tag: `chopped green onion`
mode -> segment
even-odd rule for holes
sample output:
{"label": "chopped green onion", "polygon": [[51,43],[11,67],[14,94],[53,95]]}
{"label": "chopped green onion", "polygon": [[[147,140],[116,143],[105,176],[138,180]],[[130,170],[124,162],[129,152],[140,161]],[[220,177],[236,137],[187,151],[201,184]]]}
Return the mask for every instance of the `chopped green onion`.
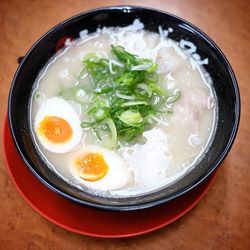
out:
{"label": "chopped green onion", "polygon": [[150,68],[147,69],[148,74],[149,73],[154,73],[152,72],[156,71],[157,67],[157,64],[155,63],[153,63]]}
{"label": "chopped green onion", "polygon": [[97,123],[95,122],[82,122],[81,125],[82,128],[87,128],[91,127],[95,124]]}
{"label": "chopped green onion", "polygon": [[141,71],[148,70],[151,66],[151,64],[150,63],[146,63],[144,64],[138,65],[131,67],[131,71]]}
{"label": "chopped green onion", "polygon": [[108,132],[103,134],[101,137],[99,133],[99,135],[99,137],[103,146],[109,148],[114,148],[116,146],[117,140],[117,132],[116,127],[112,119],[108,118],[105,118],[99,125],[99,129],[96,130],[96,131],[98,134],[102,128],[103,127],[105,128],[107,126],[110,133],[108,136]]}
{"label": "chopped green onion", "polygon": [[151,97],[152,95],[152,90],[149,85],[148,85],[144,83],[139,83],[137,86],[137,88],[142,90],[147,93],[148,97]]}
{"label": "chopped green onion", "polygon": [[125,107],[139,105],[147,105],[149,104],[145,101],[133,101],[129,102],[126,102],[122,104],[121,103],[121,107]]}
{"label": "chopped green onion", "polygon": [[107,109],[103,108],[102,109],[98,109],[94,114],[95,119],[98,120],[102,120],[108,116],[108,112]]}
{"label": "chopped green onion", "polygon": [[97,94],[109,93],[110,92],[114,89],[113,88],[112,86],[103,86],[99,88],[97,87],[94,92]]}
{"label": "chopped green onion", "polygon": [[166,103],[169,104],[176,102],[181,96],[181,93],[179,89],[176,89],[173,94],[172,96],[171,94],[171,96],[167,98]]}
{"label": "chopped green onion", "polygon": [[[142,58],[128,52],[121,46],[115,46],[111,45],[111,58],[102,58],[95,53],[86,54],[83,60],[83,67],[78,75],[79,86],[72,88],[63,90],[62,95],[63,97],[78,101],[82,105],[87,105],[86,112],[89,121],[81,122],[82,128],[91,128],[103,146],[109,148],[113,148],[117,146],[119,140],[128,142],[135,139],[139,136],[154,123],[167,124],[156,116],[160,114],[167,114],[171,112],[164,104],[168,104],[177,101],[180,96],[180,91],[174,91],[172,95],[158,84],[159,78],[157,71],[157,64],[150,59]],[[85,104],[85,100],[89,101]]]}
{"label": "chopped green onion", "polygon": [[116,91],[116,96],[122,99],[129,100],[135,100],[136,97],[133,95],[125,95],[121,93],[118,91]]}
{"label": "chopped green onion", "polygon": [[135,126],[135,128],[139,124],[143,122],[143,119],[139,111],[125,110],[127,111],[123,111],[119,117],[118,117],[121,121],[130,126]]}

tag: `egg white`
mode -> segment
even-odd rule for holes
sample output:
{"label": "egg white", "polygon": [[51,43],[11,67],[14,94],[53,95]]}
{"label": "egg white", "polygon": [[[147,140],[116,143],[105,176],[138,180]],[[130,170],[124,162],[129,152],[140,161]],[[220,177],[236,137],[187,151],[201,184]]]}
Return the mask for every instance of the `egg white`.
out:
{"label": "egg white", "polygon": [[[42,104],[37,113],[35,117],[34,127],[35,129],[36,135],[43,147],[47,150],[51,152],[58,153],[65,153],[71,150],[80,142],[82,137],[82,133],[81,122],[76,112],[72,106],[65,100],[61,98],[57,97],[53,97],[48,99]],[[71,127],[73,135],[70,139],[63,143],[54,143],[50,141],[44,136],[39,134],[38,130],[40,123],[46,116],[56,116],[61,118],[65,120]]]}
{"label": "egg white", "polygon": [[[130,174],[127,166],[125,162],[116,152],[97,146],[89,146],[80,150],[72,157],[71,164],[71,172],[76,179],[77,179],[79,183],[83,184],[89,188],[97,190],[106,191],[110,191],[120,189],[128,183],[130,179]],[[79,172],[76,165],[75,166],[75,161],[77,157],[82,156],[89,153],[100,153],[103,157],[107,164],[109,168],[107,173],[102,179],[95,181],[87,181],[83,179],[79,176]]]}

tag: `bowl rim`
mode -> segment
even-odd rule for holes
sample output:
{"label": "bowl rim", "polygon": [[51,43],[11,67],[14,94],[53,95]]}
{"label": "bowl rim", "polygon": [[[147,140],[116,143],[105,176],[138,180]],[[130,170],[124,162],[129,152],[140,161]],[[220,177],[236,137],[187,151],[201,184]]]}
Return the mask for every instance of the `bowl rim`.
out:
{"label": "bowl rim", "polygon": [[[105,6],[84,11],[77,14],[60,22],[45,33],[35,42],[22,59],[15,73],[11,83],[8,100],[8,118],[12,137],[17,150],[28,169],[46,186],[50,189],[63,197],[82,205],[108,210],[119,211],[128,211],[148,208],[168,202],[187,193],[202,183],[213,173],[226,157],[232,146],[236,136],[239,127],[241,108],[240,93],[236,77],[228,60],[216,43],[200,29],[188,21],[174,14],[154,8],[135,5],[112,5],[110,6]],[[11,102],[14,85],[18,76],[22,70],[22,67],[29,58],[33,51],[46,36],[53,32],[64,24],[69,22],[84,15],[102,11],[110,11],[115,10],[120,11],[125,9],[130,10],[147,10],[166,15],[176,19],[186,24],[195,30],[201,37],[205,41],[216,50],[216,54],[220,56],[226,68],[231,80],[235,97],[235,121],[230,136],[224,149],[214,164],[212,164],[208,171],[207,171],[197,179],[191,183],[186,187],[171,195],[160,199],[161,200],[155,200],[145,203],[130,205],[105,205],[84,200],[70,195],[65,192],[52,183],[47,181],[33,168],[24,155],[21,148],[18,143],[18,139],[15,135],[14,128],[12,123],[11,106]]]}

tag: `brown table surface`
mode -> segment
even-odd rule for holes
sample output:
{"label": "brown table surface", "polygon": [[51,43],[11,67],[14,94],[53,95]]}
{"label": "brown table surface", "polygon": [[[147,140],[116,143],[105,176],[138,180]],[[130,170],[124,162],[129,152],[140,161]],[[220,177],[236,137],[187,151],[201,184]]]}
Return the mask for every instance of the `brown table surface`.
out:
{"label": "brown table surface", "polygon": [[8,92],[13,75],[17,67],[17,58],[25,53],[40,36],[57,23],[75,14],[89,9],[107,5],[126,4],[133,4],[149,6],[164,10],[180,16],[198,26],[216,42],[228,58],[236,74],[240,88],[242,105],[241,122],[237,138],[232,149],[220,169],[216,181],[205,197],[193,210],[174,223],[162,229],[146,235],[127,239],[101,239],[88,237],[75,234],[62,229],[48,221],[32,209],[18,193],[8,175],[1,154],[0,171],[0,249],[153,249],[250,249],[250,149],[250,109],[250,84],[249,80],[250,58],[250,2],[246,0],[223,0],[219,1],[215,0],[207,1],[198,0],[174,1],[147,0],[141,1],[112,1],[56,0],[52,1],[48,0],[23,1],[15,0],[0,0],[0,90],[0,116],[2,121],[6,113]]}

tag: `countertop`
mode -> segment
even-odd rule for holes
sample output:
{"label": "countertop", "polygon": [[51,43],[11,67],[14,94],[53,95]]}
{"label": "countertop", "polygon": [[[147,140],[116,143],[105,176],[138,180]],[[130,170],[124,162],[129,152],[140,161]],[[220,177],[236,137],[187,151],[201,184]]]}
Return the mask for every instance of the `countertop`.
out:
{"label": "countertop", "polygon": [[157,231],[141,236],[124,239],[102,239],[78,235],[67,231],[53,224],[34,211],[19,194],[8,176],[2,154],[0,162],[0,249],[112,249],[149,249],[153,250],[162,249],[249,249],[250,245],[250,128],[250,85],[249,81],[250,59],[250,14],[250,5],[248,0],[238,0],[204,1],[200,0],[172,1],[149,0],[139,1],[112,1],[56,0],[52,1],[46,0],[23,1],[15,0],[0,0],[0,7],[0,98],[1,102],[0,109],[1,125],[5,116],[9,89],[12,78],[17,67],[17,58],[25,54],[36,40],[49,29],[64,19],[86,10],[102,6],[122,4],[129,4],[149,6],[173,13],[189,21],[199,27],[215,41],[226,55],[234,70],[240,87],[242,109],[240,126],[236,140],[228,156],[219,169],[217,177],[213,185],[207,194],[195,208],[176,222]]}

